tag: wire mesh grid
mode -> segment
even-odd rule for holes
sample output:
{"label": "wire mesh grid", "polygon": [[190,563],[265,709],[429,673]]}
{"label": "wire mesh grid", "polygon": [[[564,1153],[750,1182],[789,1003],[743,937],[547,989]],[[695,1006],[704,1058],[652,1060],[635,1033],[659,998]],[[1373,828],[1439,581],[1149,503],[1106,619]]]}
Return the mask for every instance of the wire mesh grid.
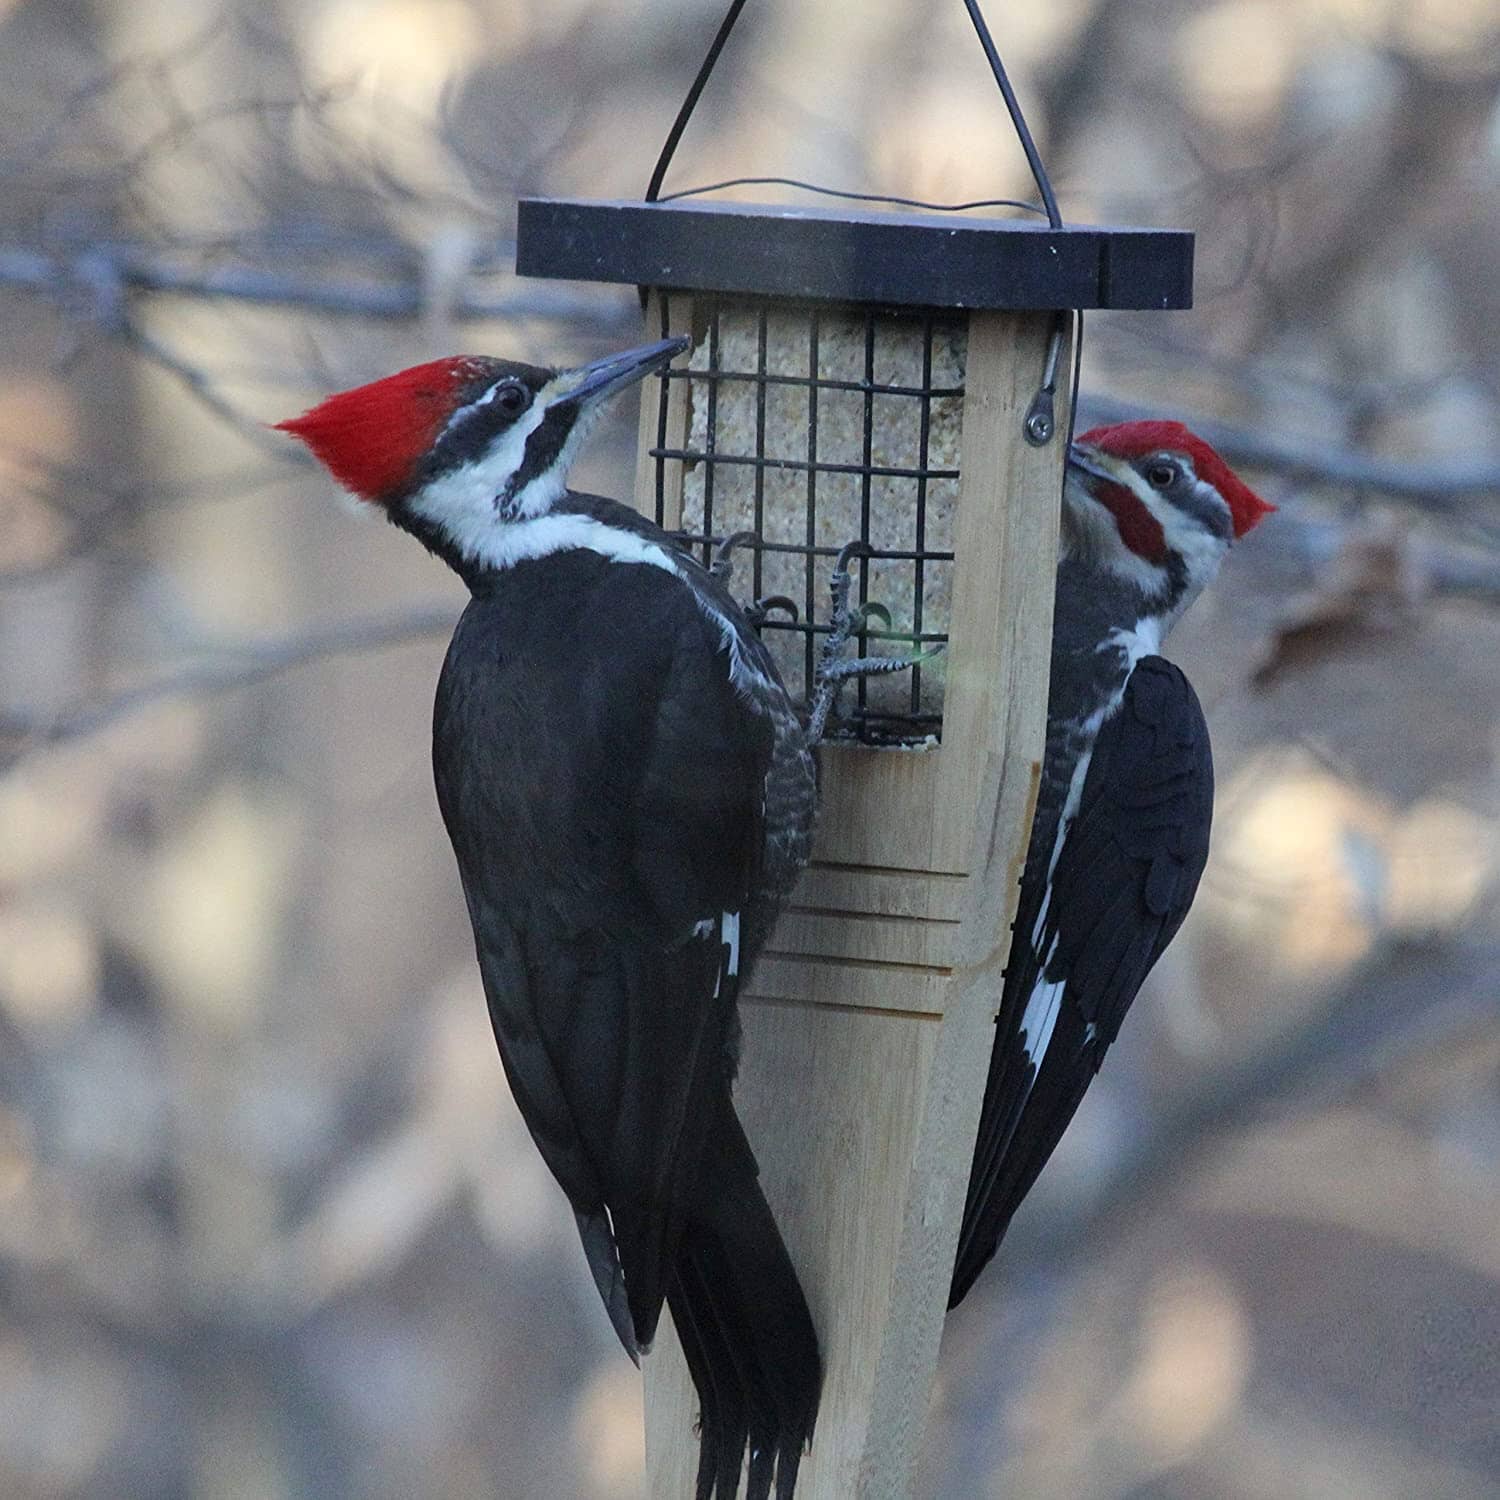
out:
{"label": "wire mesh grid", "polygon": [[[857,539],[867,550],[853,561],[855,602],[885,610],[864,614],[856,639],[860,655],[906,655],[946,640],[953,565],[952,538],[958,495],[966,321],[950,312],[792,305],[747,297],[704,297],[693,301],[693,348],[687,367],[663,372],[653,459],[657,516],[707,565],[725,538],[748,530],[755,538],[735,550],[732,591],[747,603],[779,595],[796,605],[796,618],[780,607],[764,613],[759,626],[793,695],[808,698],[822,644],[832,627],[829,579],[840,548]],[[908,673],[859,681],[847,690],[835,732],[871,743],[916,743],[940,732],[945,657],[940,656]],[[685,396],[674,425],[671,385]]]}

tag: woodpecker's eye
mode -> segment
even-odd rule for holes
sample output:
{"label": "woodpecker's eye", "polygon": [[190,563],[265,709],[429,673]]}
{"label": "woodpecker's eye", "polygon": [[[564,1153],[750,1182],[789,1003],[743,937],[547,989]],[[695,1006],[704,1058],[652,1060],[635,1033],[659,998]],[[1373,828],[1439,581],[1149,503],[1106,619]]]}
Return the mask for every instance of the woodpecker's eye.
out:
{"label": "woodpecker's eye", "polygon": [[519,415],[529,403],[530,393],[524,385],[515,381],[507,381],[497,388],[494,398],[495,403],[504,414],[513,417]]}
{"label": "woodpecker's eye", "polygon": [[1145,475],[1149,484],[1155,489],[1162,491],[1172,488],[1181,478],[1181,471],[1178,465],[1168,460],[1155,460],[1147,469]]}

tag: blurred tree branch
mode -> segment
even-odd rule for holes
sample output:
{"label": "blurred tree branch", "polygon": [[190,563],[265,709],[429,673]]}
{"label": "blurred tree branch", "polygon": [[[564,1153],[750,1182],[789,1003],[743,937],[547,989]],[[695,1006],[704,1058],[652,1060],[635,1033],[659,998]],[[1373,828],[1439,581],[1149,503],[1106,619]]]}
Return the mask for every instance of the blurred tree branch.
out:
{"label": "blurred tree branch", "polygon": [[1037,1303],[1051,1307],[1077,1285],[1077,1272],[1106,1261],[1122,1249],[1136,1223],[1155,1211],[1171,1220],[1170,1200],[1188,1190],[1198,1169],[1263,1118],[1295,1111],[1308,1113],[1371,1076],[1432,1055],[1474,1035],[1495,1035],[1495,975],[1500,966],[1500,944],[1466,937],[1384,941],[1324,996],[1310,1002],[1295,1020],[1216,1064],[1196,1071],[1177,1099],[1154,1114],[1152,1126],[1124,1148],[1095,1182],[1066,1201],[1032,1198],[1017,1218],[988,1273],[950,1324],[946,1347],[953,1369],[950,1420],[957,1440],[945,1453],[944,1494],[977,1493],[996,1470],[994,1435],[971,1418],[966,1432],[962,1412],[967,1402],[992,1403],[996,1372],[1028,1368],[1036,1359]]}
{"label": "blurred tree branch", "polygon": [[1152,1207],[1234,1134],[1247,1128],[1267,1111],[1309,1107],[1410,1056],[1428,1054],[1477,1026],[1492,1027],[1495,1020],[1495,976],[1500,970],[1500,946],[1492,942],[1437,937],[1383,942],[1323,999],[1312,1003],[1294,1022],[1247,1050],[1200,1074],[1148,1132],[1123,1151],[1093,1189],[1048,1212],[1036,1204],[1018,1219],[1001,1252],[997,1285],[1009,1275],[1059,1271],[1078,1259],[1095,1257],[1117,1243],[1132,1219]]}
{"label": "blurred tree branch", "polygon": [[458,610],[454,604],[436,604],[362,617],[327,626],[315,626],[264,639],[223,643],[213,660],[195,662],[170,670],[144,683],[60,711],[0,709],[0,769],[9,766],[33,750],[92,735],[140,711],[169,698],[215,696],[261,682],[297,666],[331,656],[381,648],[451,628]]}
{"label": "blurred tree branch", "polygon": [[[79,291],[96,292],[101,284],[127,291],[151,292],[382,320],[412,320],[430,311],[429,282],[417,277],[386,281],[352,277],[337,279],[252,264],[205,267],[178,253],[137,246],[92,246],[70,253],[52,253],[16,245],[0,247],[0,286],[41,292],[75,311]],[[586,291],[529,282],[520,289],[487,295],[466,289],[440,309],[444,316],[458,322],[549,319],[610,328],[638,325],[639,313],[626,291]]]}
{"label": "blurred tree branch", "polygon": [[[32,764],[13,784],[40,831],[90,817],[66,872],[0,895],[7,950],[66,938],[73,909],[101,968],[92,1012],[0,1007],[4,1283],[14,1292],[7,1408],[55,1416],[18,1424],[4,1460],[55,1437],[92,1493],[186,1494],[196,1473],[286,1496],[477,1491],[476,1463],[515,1495],[621,1494],[544,1461],[573,1442],[561,1399],[584,1377],[597,1310],[582,1280],[577,1318],[509,1230],[532,1213],[508,1155],[542,1173],[513,1110],[503,1130],[486,1116],[500,1087],[472,977],[454,987],[450,871],[424,871],[393,795],[348,789],[347,737],[389,728],[308,710],[325,674],[210,730],[190,766],[143,787],[110,756]],[[636,334],[631,290],[518,281],[507,272],[516,191],[572,191],[631,160],[625,132],[653,118],[698,62],[700,37],[668,14],[500,7],[463,30],[464,6],[377,6],[316,33],[335,8],[229,6],[182,38],[169,8],[40,4],[5,9],[0,296],[12,325],[0,509],[0,629],[19,624],[15,679],[0,706],[0,765],[105,733],[161,703],[227,694],[331,657],[447,633],[459,602],[433,599],[329,621],[362,592],[325,584],[341,554],[308,517],[251,502],[181,515],[284,483],[302,457],[256,418],[464,338],[541,351]],[[1281,583],[1316,583],[1386,509],[1428,591],[1500,600],[1500,459],[1496,459],[1492,151],[1476,150],[1495,89],[1468,57],[1451,82],[1358,32],[1303,51],[1276,109],[1229,128],[1187,89],[1180,47],[1202,10],[1091,0],[1060,28],[1026,92],[1050,157],[1100,219],[1183,223],[1200,233],[1199,318],[1091,321],[1089,422],[1144,415],[1146,391],[1268,484],[1284,511],[1257,539]],[[1078,1200],[1034,1199],[955,1334],[984,1370],[948,1382],[1009,1430],[1039,1379],[1033,1328],[1107,1265],[1115,1302],[1131,1299],[1130,1227],[1156,1211],[1146,1253],[1203,1211],[1192,1189],[1268,1115],[1301,1111],[1398,1065],[1405,1089],[1428,1054],[1428,1097],[1451,1088],[1454,1057],[1493,1053],[1494,944],[1435,942],[1379,946],[1351,977],[1274,1031],[1241,1011],[1224,1030],[1232,1056],[1183,1057],[1176,1101],[1127,1097],[1143,1122]],[[853,121],[806,110],[772,57],[796,46],[795,7],[769,6],[727,63],[710,159],[758,161],[835,133],[853,185],[902,189],[902,168],[960,150],[1002,174],[996,140],[911,111],[906,75],[931,47],[933,19],[915,9],[892,79]],[[233,570],[249,589],[287,563],[286,529],[302,549],[284,581],[291,614],[274,633],[224,636],[180,613]],[[89,1448],[109,1386],[62,1380],[83,1329],[116,1352],[133,1394],[120,1425],[141,1465]],[[298,714],[299,784],[265,776],[261,739]],[[1389,724],[1394,754],[1422,759],[1409,728],[1425,702],[1414,686]],[[1446,1396],[1467,1373],[1459,1339],[1422,1386]],[[423,62],[450,69],[442,96],[399,92]],[[1470,1096],[1469,1145],[1487,1150],[1488,1103]],[[1451,1285],[1435,1275],[1424,1313],[1446,1328]],[[1165,1487],[1213,1495],[1189,1456]],[[1270,1338],[1255,1349],[1263,1380],[1285,1374]],[[1087,1359],[1109,1365],[1108,1332],[1090,1328]],[[989,1493],[988,1467],[941,1493]],[[1094,1487],[1101,1496],[1136,1489],[1121,1468]],[[1267,887],[1297,878],[1294,861],[1258,871]],[[473,1228],[482,1177],[499,1203]],[[392,1466],[400,1447],[420,1454],[420,1472]],[[584,1404],[590,1445],[608,1426]],[[933,72],[936,99],[963,77]]]}
{"label": "blurred tree branch", "polygon": [[[424,278],[386,282],[314,276],[250,265],[207,268],[191,265],[179,255],[133,247],[94,246],[71,256],[55,256],[23,247],[0,247],[0,284],[44,293],[77,314],[80,290],[89,294],[93,321],[128,335],[151,359],[165,364],[222,415],[238,424],[238,415],[213,403],[204,372],[168,355],[125,317],[121,296],[131,290],[390,320],[415,320],[429,309]],[[1183,412],[1180,417],[1235,462],[1278,473],[1286,478],[1370,491],[1415,504],[1446,510],[1459,500],[1500,493],[1500,459],[1469,459],[1451,464],[1388,459],[1344,446],[1284,436]],[[578,291],[540,284],[488,296],[466,289],[440,310],[459,322],[534,318],[588,324],[601,330],[635,330],[639,320],[633,300],[616,290]],[[1153,413],[1138,404],[1085,393],[1079,404],[1087,424],[1128,420]]]}
{"label": "blurred tree branch", "polygon": [[[1500,495],[1500,460],[1478,458],[1443,464],[1426,461],[1405,462],[1385,458],[1341,445],[1273,433],[1194,413],[1173,413],[1212,444],[1231,462],[1275,473],[1287,481],[1303,481],[1374,493],[1440,512],[1453,512],[1460,502],[1476,497]],[[1162,415],[1138,404],[1086,393],[1080,397],[1081,423],[1101,424]]]}

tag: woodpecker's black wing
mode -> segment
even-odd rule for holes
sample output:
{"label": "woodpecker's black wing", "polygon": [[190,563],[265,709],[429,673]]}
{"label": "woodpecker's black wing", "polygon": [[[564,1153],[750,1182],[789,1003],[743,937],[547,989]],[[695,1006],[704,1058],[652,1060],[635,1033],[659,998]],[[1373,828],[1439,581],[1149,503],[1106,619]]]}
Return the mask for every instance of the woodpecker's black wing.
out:
{"label": "woodpecker's black wing", "polygon": [[576,1210],[595,1277],[622,1340],[632,1353],[651,1340],[685,1221],[692,1215],[703,1148],[728,1096],[733,1033],[738,915],[757,886],[763,788],[772,730],[732,688],[722,640],[679,581],[656,566],[621,564],[580,549],[520,564],[467,608],[450,646],[435,705],[434,763],[438,794],[467,897],[486,994],[506,1071],[533,1137]]}
{"label": "woodpecker's black wing", "polygon": [[1023,881],[949,1303],[957,1305],[989,1259],[1071,1119],[1144,979],[1175,935],[1192,903],[1207,857],[1214,792],[1209,734],[1197,697],[1181,671],[1161,657],[1147,656],[1130,673],[1119,709],[1101,726],[1089,760],[1076,813],[1066,827],[1049,879],[1048,858],[1032,852]]}

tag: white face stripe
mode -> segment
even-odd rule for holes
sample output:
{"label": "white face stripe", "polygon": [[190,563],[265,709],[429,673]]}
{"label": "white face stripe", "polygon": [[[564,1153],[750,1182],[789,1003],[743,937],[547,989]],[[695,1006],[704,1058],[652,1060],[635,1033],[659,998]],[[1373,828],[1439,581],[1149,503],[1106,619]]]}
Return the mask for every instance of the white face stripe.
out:
{"label": "white face stripe", "polygon": [[[503,518],[488,492],[480,488],[458,489],[450,474],[428,486],[410,501],[411,509],[436,523],[466,558],[498,570],[563,551],[580,549],[592,551],[617,563],[653,565],[684,581],[705,619],[716,628],[727,655],[732,684],[752,703],[759,703],[759,691],[770,684],[759,666],[744,652],[735,623],[715,607],[712,601],[693,587],[668,549],[638,534],[571,512],[549,513],[510,520]],[[536,481],[523,494],[536,490]]]}
{"label": "white face stripe", "polygon": [[487,405],[494,400],[500,387],[513,378],[507,376],[494,382],[481,393],[475,400],[457,408],[448,419],[439,435],[443,435],[465,419],[471,413]]}
{"label": "white face stripe", "polygon": [[[411,509],[446,532],[466,556],[481,558],[480,538],[498,523],[497,500],[524,458],[526,442],[542,421],[546,411],[537,401],[515,423],[496,438],[480,457],[436,477],[415,494],[409,503]],[[459,411],[471,411],[485,401],[484,397]],[[495,386],[485,396],[492,396]]]}
{"label": "white face stripe", "polygon": [[557,513],[508,522],[498,518],[491,501],[487,514],[471,527],[456,529],[450,514],[439,522],[466,557],[501,571],[521,562],[568,550],[589,550],[618,563],[651,565],[680,577],[677,565],[662,546],[638,534],[609,526],[591,517],[572,513]]}
{"label": "white face stripe", "polygon": [[1093,497],[1082,478],[1069,470],[1065,480],[1065,524],[1061,535],[1063,556],[1078,555],[1087,563],[1103,568],[1132,583],[1149,595],[1157,593],[1163,588],[1166,577],[1165,569],[1141,557],[1124,544],[1114,517],[1105,506]]}
{"label": "white face stripe", "polygon": [[[603,411],[603,403],[596,403],[586,407],[579,412],[555,461],[548,470],[527,484],[511,499],[512,513],[522,517],[534,517],[542,514],[552,507],[565,491],[567,475],[582,443],[594,428]],[[534,405],[543,411],[568,394],[561,376],[544,386],[537,396]]]}
{"label": "white face stripe", "polygon": [[[570,512],[554,513],[553,508],[566,491],[566,477],[577,451],[602,412],[602,402],[586,407],[577,417],[553,465],[511,497],[502,510],[500,498],[524,459],[527,442],[540,426],[550,406],[569,395],[576,372],[566,372],[541,387],[528,410],[477,459],[436,478],[411,498],[408,508],[440,529],[466,559],[498,570],[565,550],[588,549],[615,562],[655,566],[684,581],[704,618],[716,629],[728,658],[731,683],[746,700],[757,706],[769,681],[760,666],[745,652],[737,625],[694,585],[669,549],[634,532]],[[449,423],[495,399],[502,379],[456,413]]]}
{"label": "white face stripe", "polygon": [[[1190,592],[1194,595],[1213,579],[1230,545],[1228,537],[1220,536],[1177,507],[1169,507],[1174,513],[1174,523],[1167,533],[1168,543],[1183,556],[1188,571]],[[1232,536],[1232,515],[1227,504],[1211,484],[1195,479],[1196,492],[1200,498],[1208,498],[1230,519]]]}

